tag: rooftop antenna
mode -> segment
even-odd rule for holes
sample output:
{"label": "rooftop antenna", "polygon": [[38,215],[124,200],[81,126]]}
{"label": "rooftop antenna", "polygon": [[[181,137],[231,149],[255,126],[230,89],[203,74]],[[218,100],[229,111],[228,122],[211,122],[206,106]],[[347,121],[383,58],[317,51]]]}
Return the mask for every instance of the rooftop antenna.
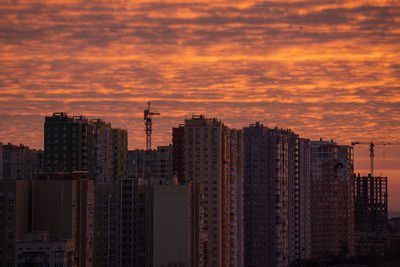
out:
{"label": "rooftop antenna", "polygon": [[150,151],[151,149],[151,142],[152,124],[152,116],[157,115],[161,115],[160,113],[152,112],[151,113],[150,106],[150,101],[148,101],[148,106],[146,110],[144,110],[144,117],[146,129],[145,131],[146,133],[146,150]]}

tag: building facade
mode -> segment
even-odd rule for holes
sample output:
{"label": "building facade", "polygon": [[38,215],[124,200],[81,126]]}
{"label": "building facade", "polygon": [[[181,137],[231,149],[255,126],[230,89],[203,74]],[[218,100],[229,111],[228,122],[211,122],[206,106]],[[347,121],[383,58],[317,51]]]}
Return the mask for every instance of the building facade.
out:
{"label": "building facade", "polygon": [[100,119],[90,120],[83,116],[69,116],[65,113],[54,113],[53,115],[45,118],[44,133],[44,145],[45,171],[49,173],[83,171],[88,171],[90,175],[94,180],[96,184],[106,184],[117,183],[117,180],[126,175],[127,163],[127,131],[123,129],[111,128],[111,124]]}
{"label": "building facade", "polygon": [[296,210],[298,213],[295,222],[298,221],[299,223],[296,230],[297,235],[295,241],[298,245],[296,249],[295,261],[299,260],[301,261],[310,259],[312,254],[311,251],[312,247],[311,240],[311,181],[310,154],[310,140],[301,138],[298,141],[298,176],[299,178],[295,187],[298,186],[298,191],[297,189],[295,198],[298,198]]}
{"label": "building facade", "polygon": [[113,166],[114,151],[113,146],[113,134],[111,124],[104,121],[100,119],[95,119],[97,120],[92,120],[93,127],[94,149],[94,159],[93,174],[97,184],[110,184],[114,183],[113,178],[114,173]]}
{"label": "building facade", "polygon": [[43,151],[39,150],[31,149],[28,147],[21,144],[19,146],[10,143],[2,146],[3,153],[2,154],[2,161],[3,179],[12,180],[18,179],[29,180],[33,179],[43,171]]}
{"label": "building facade", "polygon": [[370,175],[361,177],[359,173],[358,176],[354,176],[354,208],[355,214],[354,218],[355,222],[355,228],[357,232],[384,232],[387,230],[388,218],[388,204],[387,181],[387,177],[373,177]]}
{"label": "building facade", "polygon": [[[2,230],[0,239],[1,255],[0,259],[2,266],[18,266],[18,264],[39,263],[43,260],[53,260],[58,263],[68,261],[73,266],[92,266],[93,236],[93,201],[93,182],[89,180],[58,180],[0,180],[0,199],[1,217],[0,226]],[[57,259],[52,253],[56,251],[60,252]],[[54,248],[55,244],[59,244],[62,248],[58,249]],[[46,259],[43,257],[51,257]]]}
{"label": "building facade", "polygon": [[363,256],[370,254],[374,250],[378,256],[387,256],[388,252],[388,240],[390,236],[388,233],[388,204],[387,181],[387,177],[373,177],[369,174],[368,176],[362,176],[359,174],[354,176],[354,212],[355,234],[355,241],[356,255]]}
{"label": "building facade", "polygon": [[0,180],[4,179],[3,178],[3,145],[4,144],[0,143]]}
{"label": "building facade", "polygon": [[[180,177],[181,182],[198,184],[203,187],[204,209],[204,226],[199,236],[207,236],[206,240],[200,253],[204,255],[204,266],[243,266],[243,136],[242,131],[228,128],[221,121],[200,115],[185,120],[185,124],[181,126],[182,130],[174,130],[173,145],[184,149],[174,151],[173,159],[185,159],[177,162],[184,165],[179,166],[174,162],[174,171],[180,175],[184,168],[184,178]],[[183,130],[184,138],[181,136]]]}
{"label": "building facade", "polygon": [[93,167],[93,159],[94,155],[93,144],[93,126],[88,119],[82,116],[77,116],[73,117],[69,116],[65,113],[54,113],[53,115],[45,118],[44,131],[44,138],[45,172],[61,172],[84,171],[92,171]]}
{"label": "building facade", "polygon": [[119,186],[111,184],[96,184],[94,187],[95,192],[94,193],[95,197],[94,206],[94,233],[93,258],[94,266],[119,266],[120,254],[119,250],[120,248],[120,227],[119,190]]}
{"label": "building facade", "polygon": [[354,170],[353,159],[353,148],[350,146],[338,145],[332,141],[321,141],[311,141],[310,145],[311,149],[311,202],[312,246],[312,257],[316,259],[323,259],[335,255],[340,255],[344,257],[355,256],[354,229],[354,183],[353,176]]}
{"label": "building facade", "polygon": [[136,238],[134,224],[135,226],[135,219],[136,213],[134,212],[135,208],[135,188],[137,187],[137,183],[135,179],[129,178],[121,178],[120,181],[120,250],[119,261],[121,267],[129,267],[134,266],[135,260],[135,247],[136,243],[135,238]]}
{"label": "building facade", "polygon": [[173,144],[173,169],[174,175],[176,175],[179,182],[179,183],[183,184],[185,181],[185,149],[184,144],[185,146],[184,137],[184,124],[183,124],[178,127],[174,127],[173,130],[173,140],[172,138]]}
{"label": "building facade", "polygon": [[64,266],[78,266],[75,254],[74,242],[70,239],[66,240],[50,240],[49,236],[49,232],[43,231],[45,232],[34,232],[24,233],[22,239],[16,242],[16,266],[20,267],[29,266],[55,266],[59,267]]}
{"label": "building facade", "polygon": [[119,185],[119,179],[126,176],[127,168],[127,157],[128,139],[127,130],[123,129],[116,128],[112,130],[113,136],[113,158],[114,182]]}
{"label": "building facade", "polygon": [[309,141],[301,138],[289,130],[277,129],[270,129],[257,122],[244,129],[245,165],[245,209],[245,266],[288,266],[296,261],[310,258],[311,237],[309,215],[310,211],[309,174]]}
{"label": "building facade", "polygon": [[138,179],[142,179],[149,180],[151,176],[154,179],[173,179],[174,177],[172,165],[172,146],[171,145],[167,146],[158,146],[156,150],[149,150],[151,151],[137,149],[128,151],[127,173],[127,177]]}
{"label": "building facade", "polygon": [[17,201],[16,192],[16,188],[17,180],[0,180],[0,262],[1,266],[11,267],[15,265],[15,255],[16,233],[16,211],[17,213],[16,205]]}
{"label": "building facade", "polygon": [[121,245],[120,260],[121,266],[196,266],[191,264],[191,228],[192,224],[191,215],[191,187],[187,185],[170,184],[171,180],[154,179],[146,180],[142,178],[138,179],[130,178],[122,178],[121,183],[121,222],[120,226],[121,238],[120,236]]}
{"label": "building facade", "polygon": [[135,149],[137,150],[132,150],[128,151],[127,173],[127,177],[138,179],[150,180],[152,176],[156,179],[158,171],[157,160],[158,155],[157,154],[157,150],[148,150],[150,151],[139,149]]}

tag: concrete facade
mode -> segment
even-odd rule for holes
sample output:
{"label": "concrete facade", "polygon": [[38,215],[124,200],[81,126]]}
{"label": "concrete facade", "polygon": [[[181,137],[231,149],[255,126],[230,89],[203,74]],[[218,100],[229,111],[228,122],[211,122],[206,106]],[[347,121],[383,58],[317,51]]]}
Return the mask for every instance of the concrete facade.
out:
{"label": "concrete facade", "polygon": [[60,172],[88,171],[90,175],[95,181],[95,183],[104,184],[116,183],[117,180],[126,175],[127,155],[127,131],[122,129],[111,128],[111,124],[100,119],[90,120],[83,116],[70,116],[65,113],[55,113],[51,116],[45,118],[44,137],[45,171],[49,173]]}
{"label": "concrete facade", "polygon": [[257,122],[244,129],[245,157],[245,266],[287,266],[299,260],[310,258],[311,239],[309,215],[310,211],[309,174],[309,140],[300,138],[289,130],[277,129],[270,129]]}
{"label": "concrete facade", "polygon": [[120,258],[121,266],[176,266],[173,264],[181,264],[178,266],[190,266],[191,256],[191,187],[187,185],[168,184],[168,180],[149,179],[155,183],[148,183],[149,180],[125,178],[121,180],[121,247]]}
{"label": "concrete facade", "polygon": [[153,185],[153,242],[153,266],[157,267],[166,266],[174,264],[182,264],[179,266],[190,266],[190,194],[188,185]]}
{"label": "concrete facade", "polygon": [[183,124],[178,127],[174,127],[173,130],[173,136],[172,140],[173,142],[173,167],[174,175],[176,175],[178,179],[179,183],[183,184],[185,181],[185,152],[184,131],[184,126]]}
{"label": "concrete facade", "polygon": [[2,167],[3,179],[12,180],[18,179],[29,180],[33,179],[43,171],[43,151],[39,150],[31,149],[29,147],[22,145],[13,145],[9,142],[7,145],[3,145],[1,150],[3,151],[2,156]]}
{"label": "concrete facade", "polygon": [[93,258],[94,266],[119,266],[119,249],[120,219],[119,212],[120,214],[119,203],[119,187],[111,184],[95,184],[94,219],[94,245]]}
{"label": "concrete facade", "polygon": [[298,173],[299,177],[297,186],[298,186],[297,194],[298,200],[296,203],[298,203],[297,210],[299,213],[296,219],[299,223],[298,229],[296,229],[298,234],[296,237],[295,242],[297,242],[298,246],[296,246],[296,253],[299,253],[295,256],[295,260],[306,260],[311,258],[312,254],[311,249],[312,249],[311,238],[311,180],[310,157],[310,140],[301,138],[298,141],[298,166],[299,164]]}
{"label": "concrete facade", "polygon": [[93,176],[95,180],[96,184],[113,184],[113,159],[114,155],[113,151],[113,135],[112,131],[111,124],[99,119],[96,120],[92,120],[92,124],[94,125],[93,133],[94,143],[94,159]]}
{"label": "concrete facade", "polygon": [[135,209],[135,188],[137,187],[137,183],[134,179],[130,178],[121,178],[120,181],[120,248],[119,261],[121,267],[126,267],[135,266],[135,244],[136,246],[135,237],[135,218],[136,214]]}
{"label": "concrete facade", "polygon": [[172,145],[167,145],[169,146],[158,146],[157,149],[157,175],[158,179],[173,179],[174,177],[173,168],[172,163],[173,165],[172,152]]}
{"label": "concrete facade", "polygon": [[387,177],[373,177],[369,174],[368,176],[362,176],[359,174],[354,176],[354,212],[355,234],[355,242],[356,254],[360,256],[368,255],[371,251],[375,251],[378,256],[385,256],[387,253],[389,235],[388,234],[388,204],[387,181]]}
{"label": "concrete facade", "polygon": [[[51,242],[56,241],[64,244],[64,249],[69,251],[71,261],[77,266],[92,266],[93,236],[93,182],[86,180],[1,180],[0,185],[0,200],[7,209],[2,211],[4,215],[1,226],[8,230],[2,232],[1,243],[2,249],[1,266],[17,266],[16,261],[31,259],[28,253],[22,253],[20,258],[16,257],[16,244],[20,245],[21,251],[27,252],[28,248],[34,249],[44,242],[43,237],[33,241],[37,233],[45,233],[46,246],[52,246]],[[45,254],[39,251],[37,260]],[[72,252],[65,247],[74,247]]]}
{"label": "concrete facade", "polygon": [[3,266],[11,267],[15,266],[15,253],[16,231],[16,215],[17,211],[16,207],[17,205],[16,188],[17,180],[0,180],[0,265]]}
{"label": "concrete facade", "polygon": [[[69,256],[63,255],[58,262],[67,257],[73,266],[92,266],[93,236],[93,182],[86,180],[81,181],[77,180],[1,180],[0,185],[0,203],[1,215],[0,226],[2,230],[0,242],[1,251],[0,263],[4,266],[18,266],[17,264],[27,263],[31,261],[37,262],[47,257],[52,257],[50,251],[44,252],[39,248],[49,248],[52,252],[55,245],[64,246],[58,251],[65,251]],[[45,243],[45,247],[40,246]],[[69,250],[73,246],[73,251]]]}
{"label": "concrete facade", "polygon": [[312,244],[312,257],[316,259],[324,259],[330,256],[337,255],[348,257],[355,255],[354,229],[354,184],[353,177],[354,167],[353,163],[354,159],[353,150],[351,146],[338,145],[332,141],[311,141],[310,145],[311,149],[311,200]]}
{"label": "concrete facade", "polygon": [[[174,130],[173,146],[185,150],[174,150],[173,159],[181,159],[180,166],[174,163],[174,171],[179,175],[184,174],[184,178],[180,177],[180,182],[193,183],[201,185],[204,191],[200,198],[204,199],[204,227],[199,235],[206,238],[200,252],[200,258],[204,258],[204,266],[243,266],[243,136],[241,130],[229,129],[221,121],[200,115],[185,120],[185,124],[180,126],[184,130]],[[185,138],[180,138],[183,132]]]}
{"label": "concrete facade", "polygon": [[53,115],[45,118],[44,130],[45,172],[58,172],[87,171],[91,171],[93,167],[93,126],[88,119],[82,116],[71,117],[64,113],[54,113]]}
{"label": "concrete facade", "polygon": [[361,177],[359,173],[358,176],[354,175],[354,190],[355,228],[357,232],[384,232],[387,230],[388,218],[388,202],[387,181],[387,177],[373,177],[370,175]]}
{"label": "concrete facade", "polygon": [[70,266],[72,267],[77,266],[77,262],[74,256],[74,244],[73,240],[50,240],[49,236],[49,232],[30,232],[24,234],[22,240],[16,242],[16,266],[20,267],[29,266],[55,266],[59,267],[64,266]]}
{"label": "concrete facade", "polygon": [[4,144],[0,143],[0,180],[4,179],[3,178],[3,145]]}
{"label": "concrete facade", "polygon": [[127,159],[128,137],[127,130],[114,128],[112,131],[113,137],[113,175],[115,184],[119,184],[119,179],[126,176],[127,168]]}
{"label": "concrete facade", "polygon": [[150,178],[155,179],[172,179],[174,178],[172,166],[172,146],[171,145],[167,146],[158,146],[156,150],[152,150],[150,151],[137,149],[128,151],[127,173],[127,177],[138,179],[142,179],[149,180]]}

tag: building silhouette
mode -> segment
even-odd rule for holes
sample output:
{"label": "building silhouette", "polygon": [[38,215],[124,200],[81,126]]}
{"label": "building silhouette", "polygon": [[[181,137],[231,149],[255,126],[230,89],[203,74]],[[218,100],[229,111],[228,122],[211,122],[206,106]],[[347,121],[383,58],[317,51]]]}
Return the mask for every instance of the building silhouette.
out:
{"label": "building silhouette", "polygon": [[244,210],[245,226],[245,266],[287,266],[299,260],[310,258],[311,239],[309,215],[310,211],[309,170],[309,140],[301,139],[297,135],[289,130],[277,129],[270,129],[257,122],[244,129],[244,140],[245,154],[244,159],[245,180],[244,184],[245,200]]}
{"label": "building silhouette", "polygon": [[157,149],[148,151],[139,149],[133,150],[128,151],[127,173],[127,177],[139,179],[139,178],[147,180],[152,179],[173,179],[174,175],[172,163],[172,145],[167,146],[158,146]]}
{"label": "building silhouette", "polygon": [[355,228],[357,232],[384,232],[387,230],[388,218],[388,204],[387,181],[387,177],[373,177],[369,174],[368,176],[361,176],[359,174],[354,176],[354,204],[355,214],[354,218],[355,222]]}
{"label": "building silhouette", "polygon": [[354,230],[354,206],[353,189],[354,185],[353,174],[354,170],[353,159],[353,148],[350,146],[338,145],[332,141],[321,141],[311,141],[310,145],[311,149],[311,217],[312,243],[312,257],[316,259],[322,260],[335,255],[339,255],[347,258],[355,255]]}
{"label": "building silhouette", "polygon": [[120,266],[169,266],[169,264],[182,264],[179,266],[197,266],[191,264],[192,259],[197,265],[199,261],[195,254],[192,257],[192,243],[195,243],[191,238],[192,234],[191,230],[193,225],[198,225],[197,221],[191,218],[192,214],[191,187],[189,184],[180,185],[169,179],[148,179],[122,178],[121,183],[121,243]]}
{"label": "building silhouette", "polygon": [[77,116],[73,117],[69,116],[65,113],[54,113],[53,115],[45,118],[44,131],[44,139],[45,169],[46,172],[55,172],[92,171],[94,166],[93,126],[87,118],[83,116]]}
{"label": "building silhouette", "polygon": [[[243,266],[243,136],[241,130],[230,129],[217,119],[212,119],[199,115],[185,120],[185,124],[173,131],[173,146],[180,148],[174,152],[173,158],[181,160],[174,163],[174,170],[177,174],[180,181],[186,183],[199,184],[205,192],[198,198],[204,198],[204,214],[199,214],[204,217],[204,227],[200,230],[199,237],[207,237],[199,253],[204,256],[204,266]],[[184,168],[184,177],[181,175]]]}
{"label": "building silhouette", "polygon": [[54,172],[88,171],[90,175],[94,178],[96,184],[104,184],[117,183],[117,180],[125,176],[127,168],[127,131],[122,129],[111,128],[111,124],[100,119],[90,120],[83,116],[70,116],[63,112],[54,114],[45,118],[44,131],[44,170],[49,173]]}
{"label": "building silhouette", "polygon": [[[71,179],[63,179],[59,177],[53,177],[47,180],[0,180],[0,200],[7,209],[2,212],[4,219],[2,227],[6,227],[0,242],[3,254],[1,258],[2,266],[22,266],[48,264],[50,259],[55,263],[70,266],[93,266],[93,230],[94,192],[93,181],[87,179],[80,175],[71,175]],[[58,253],[56,259],[54,253]]]}
{"label": "building silhouette", "polygon": [[2,178],[8,180],[22,179],[27,180],[32,180],[43,171],[43,150],[30,149],[29,147],[22,145],[14,145],[9,143],[6,145],[2,145],[2,151],[1,155],[2,159]]}

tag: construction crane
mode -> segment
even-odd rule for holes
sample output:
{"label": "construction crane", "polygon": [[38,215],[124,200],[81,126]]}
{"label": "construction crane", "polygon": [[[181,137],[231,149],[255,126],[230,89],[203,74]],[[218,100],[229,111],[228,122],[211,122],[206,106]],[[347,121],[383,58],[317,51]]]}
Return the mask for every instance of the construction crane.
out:
{"label": "construction crane", "polygon": [[373,178],[374,175],[374,159],[375,145],[384,145],[382,146],[391,145],[400,145],[400,143],[386,142],[352,142],[351,145],[353,146],[358,144],[369,145],[370,157],[370,173]]}
{"label": "construction crane", "polygon": [[144,110],[144,117],[146,129],[145,131],[146,133],[146,150],[149,151],[151,150],[151,142],[152,124],[152,116],[158,115],[162,115],[160,113],[152,112],[151,113],[150,106],[150,100],[148,103],[148,106],[146,110]]}

